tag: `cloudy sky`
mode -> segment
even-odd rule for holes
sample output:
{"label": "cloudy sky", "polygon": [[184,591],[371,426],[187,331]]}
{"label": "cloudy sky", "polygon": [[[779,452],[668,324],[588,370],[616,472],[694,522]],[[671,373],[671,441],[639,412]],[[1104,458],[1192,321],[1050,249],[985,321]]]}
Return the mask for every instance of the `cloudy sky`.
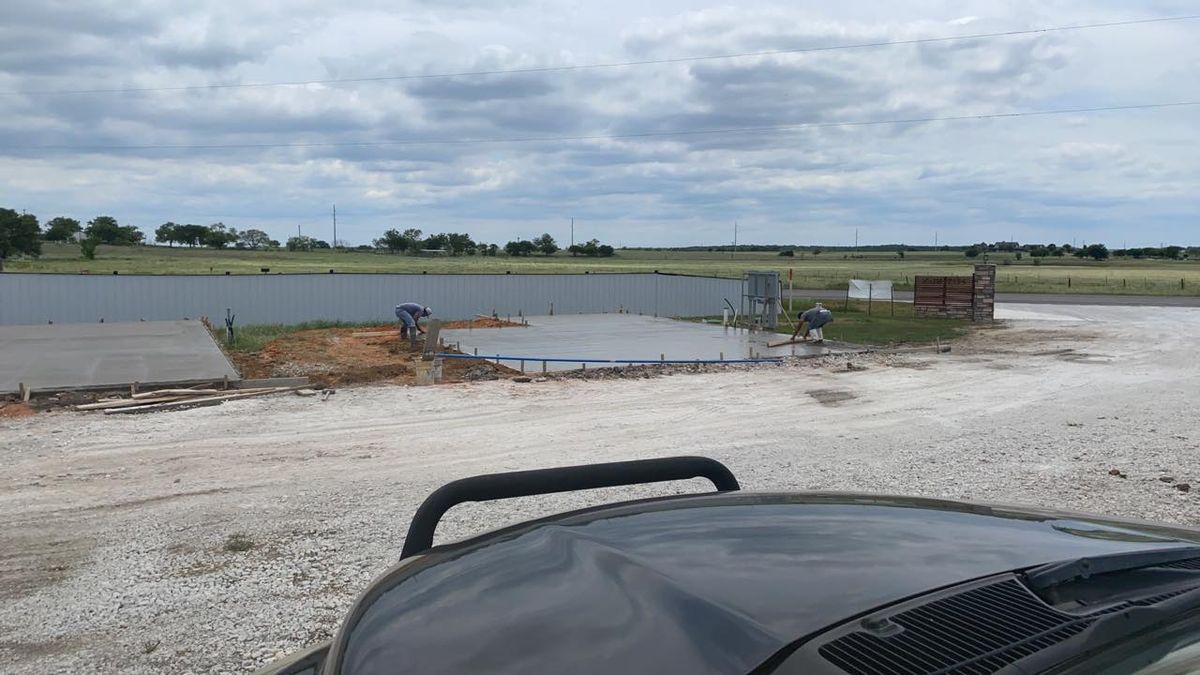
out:
{"label": "cloudy sky", "polygon": [[[1104,241],[1114,244],[1200,243],[1200,106],[980,120],[838,126],[833,124],[1200,100],[1200,20],[991,38],[588,69],[258,87],[194,88],[202,86],[520,70],[887,42],[1200,13],[1198,2],[1096,0],[765,2],[478,0],[365,0],[273,2],[5,0],[0,23],[0,204],[42,217],[110,215],[148,231],[166,221],[258,227],[281,239],[297,230],[330,239],[330,207],[337,203],[340,240],[364,244],[391,226],[468,232],[488,242],[549,231],[565,242],[574,216],[577,239],[596,237],[622,246],[728,243],[736,219],[742,242],[848,244],[863,243],[964,243],[981,240]],[[121,92],[47,93],[97,89]]]}

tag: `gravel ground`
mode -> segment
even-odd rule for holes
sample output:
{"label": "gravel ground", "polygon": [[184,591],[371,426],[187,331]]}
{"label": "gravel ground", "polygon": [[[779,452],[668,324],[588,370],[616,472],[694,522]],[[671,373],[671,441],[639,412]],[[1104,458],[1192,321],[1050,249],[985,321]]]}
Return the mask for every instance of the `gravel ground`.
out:
{"label": "gravel ground", "polygon": [[[377,387],[342,389],[326,402],[298,397],[247,399],[218,407],[140,416],[58,413],[0,421],[0,523],[0,671],[7,673],[88,672],[157,673],[237,673],[329,636],[357,593],[399,555],[408,519],[424,495],[448,480],[477,473],[677,454],[703,454],[725,461],[750,490],[838,489],[1034,504],[1200,526],[1200,488],[1186,493],[1177,486],[1200,481],[1195,403],[1200,397],[1200,364],[1192,343],[1200,327],[1200,309],[1138,309],[1125,317],[1113,308],[1011,308],[1018,319],[980,333],[949,355],[855,356],[773,367],[602,380],[495,381],[427,388]],[[438,530],[442,541],[550,512],[620,498],[702,488],[696,484],[607,490],[455,508]]]}

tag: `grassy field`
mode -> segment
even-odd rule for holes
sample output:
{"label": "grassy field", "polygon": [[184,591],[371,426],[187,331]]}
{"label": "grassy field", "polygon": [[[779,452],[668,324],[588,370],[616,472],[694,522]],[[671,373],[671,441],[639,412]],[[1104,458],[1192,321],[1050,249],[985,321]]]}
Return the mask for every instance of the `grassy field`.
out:
{"label": "grassy field", "polygon": [[[100,247],[95,260],[83,260],[76,245],[47,244],[42,258],[7,261],[5,271],[110,274],[114,271],[124,274],[255,274],[267,267],[271,273],[383,272],[474,273],[602,273],[655,271],[735,277],[750,269],[793,272],[793,284],[798,289],[841,289],[849,278],[892,279],[901,290],[911,288],[913,277],[923,274],[946,275],[969,273],[974,263],[985,261],[983,257],[973,260],[954,252],[909,252],[903,260],[893,253],[854,254],[835,252],[797,254],[795,258],[752,252],[725,253],[624,250],[611,258],[574,258],[567,254],[524,257],[419,257],[354,251],[266,252],[155,247]],[[992,254],[987,261],[998,265],[997,285],[1000,292],[1106,293],[1117,294],[1200,295],[1200,261],[1173,261],[1120,259],[1098,262],[1069,258],[1047,258],[1038,263],[1027,255],[1018,261],[1012,254]]]}
{"label": "grassy field", "polygon": [[[933,343],[938,340],[945,342],[964,334],[971,324],[965,320],[943,319],[916,319],[911,303],[873,303],[869,309],[867,302],[851,301],[848,305],[842,301],[823,301],[834,314],[834,321],[823,329],[826,339],[865,345],[880,346]],[[806,298],[794,298],[793,303],[795,310],[786,313],[794,320],[796,315],[814,305],[814,300]],[[794,325],[782,317],[776,331],[789,335],[794,331]],[[721,317],[715,316],[704,319],[720,322]]]}

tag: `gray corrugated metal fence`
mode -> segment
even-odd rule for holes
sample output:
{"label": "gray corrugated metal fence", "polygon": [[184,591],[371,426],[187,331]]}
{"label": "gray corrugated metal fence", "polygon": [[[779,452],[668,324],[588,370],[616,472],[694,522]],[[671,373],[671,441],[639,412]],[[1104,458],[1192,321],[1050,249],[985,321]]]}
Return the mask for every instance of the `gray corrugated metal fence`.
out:
{"label": "gray corrugated metal fence", "polygon": [[0,325],[113,321],[169,320],[207,316],[219,325],[228,307],[237,315],[237,325],[292,324],[317,320],[359,321],[394,320],[393,306],[409,300],[431,306],[440,319],[466,319],[476,314],[543,315],[553,307],[555,313],[597,313],[621,311],[666,316],[690,316],[720,314],[725,297],[736,305],[742,289],[740,280],[654,274],[524,275],[433,275],[343,274],[182,276],[11,274],[0,274]]}

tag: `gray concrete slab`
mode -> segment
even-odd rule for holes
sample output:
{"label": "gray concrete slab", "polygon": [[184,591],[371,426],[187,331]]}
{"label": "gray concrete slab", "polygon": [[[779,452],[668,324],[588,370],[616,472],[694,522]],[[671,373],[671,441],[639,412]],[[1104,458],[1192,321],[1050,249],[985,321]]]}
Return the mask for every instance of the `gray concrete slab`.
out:
{"label": "gray concrete slab", "polygon": [[[668,360],[727,360],[746,359],[758,356],[816,355],[836,352],[836,347],[800,344],[768,349],[767,344],[787,339],[786,335],[748,331],[714,325],[627,314],[590,314],[529,317],[528,327],[442,330],[443,339],[448,344],[460,343],[463,351],[471,355],[477,348],[479,355],[515,357],[527,357],[527,370],[540,370],[542,358],[658,361],[662,357]],[[571,370],[580,368],[579,362],[547,363],[547,370]],[[603,367],[603,364],[588,363],[588,368]],[[513,361],[505,361],[505,365],[518,366]]]}
{"label": "gray concrete slab", "polygon": [[152,322],[0,326],[0,393],[16,392],[23,381],[35,391],[52,391],[128,385],[132,383],[161,384],[220,380],[227,377],[235,381],[239,376],[200,321],[158,321]]}

